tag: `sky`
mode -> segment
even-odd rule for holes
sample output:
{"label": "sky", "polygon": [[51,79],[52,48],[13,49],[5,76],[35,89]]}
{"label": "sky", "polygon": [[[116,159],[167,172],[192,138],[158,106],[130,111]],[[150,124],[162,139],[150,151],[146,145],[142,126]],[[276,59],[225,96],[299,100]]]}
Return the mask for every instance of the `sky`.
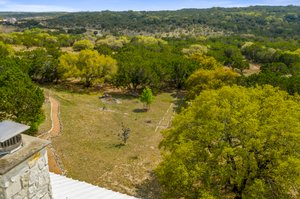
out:
{"label": "sky", "polygon": [[72,12],[79,11],[93,11],[110,10],[114,11],[133,10],[175,10],[185,8],[199,8],[222,7],[244,7],[252,5],[300,5],[300,0],[0,0],[0,11],[18,11],[35,12],[58,11],[68,11]]}

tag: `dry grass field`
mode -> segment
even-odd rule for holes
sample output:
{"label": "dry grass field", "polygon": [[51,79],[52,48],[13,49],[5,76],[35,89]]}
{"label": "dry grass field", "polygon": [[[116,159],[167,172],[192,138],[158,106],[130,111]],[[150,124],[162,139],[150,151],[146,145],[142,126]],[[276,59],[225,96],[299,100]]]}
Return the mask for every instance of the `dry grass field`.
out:
{"label": "dry grass field", "polygon": [[[149,198],[152,193],[144,192],[145,189],[152,191],[146,186],[154,186],[149,184],[152,171],[160,161],[160,153],[158,145],[162,138],[159,130],[155,132],[158,123],[163,126],[167,125],[173,114],[172,106],[170,106],[174,101],[174,93],[163,93],[156,96],[151,108],[147,113],[142,111],[143,106],[136,97],[133,97],[122,92],[115,92],[109,93],[113,100],[107,100],[103,102],[98,98],[103,94],[100,92],[82,93],[72,92],[59,88],[51,88],[49,90],[52,96],[56,98],[60,103],[60,114],[63,127],[61,136],[53,139],[52,144],[60,157],[69,177],[87,182],[127,194],[138,196],[148,195]],[[118,136],[122,129],[122,123],[131,130],[127,145],[122,145],[121,139]]]}
{"label": "dry grass field", "polygon": [[13,26],[1,25],[0,25],[0,33],[9,33],[14,32],[18,29],[14,27]]}

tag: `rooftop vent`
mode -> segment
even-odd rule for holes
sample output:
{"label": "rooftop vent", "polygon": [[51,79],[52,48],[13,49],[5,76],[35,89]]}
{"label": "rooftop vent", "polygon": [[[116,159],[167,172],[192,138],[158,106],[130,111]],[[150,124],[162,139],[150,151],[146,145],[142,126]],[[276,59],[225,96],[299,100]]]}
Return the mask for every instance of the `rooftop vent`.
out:
{"label": "rooftop vent", "polygon": [[0,157],[5,155],[8,154],[12,153],[16,151],[22,147],[22,138],[21,133],[29,129],[31,127],[21,124],[10,121],[2,121],[4,122],[0,122]]}

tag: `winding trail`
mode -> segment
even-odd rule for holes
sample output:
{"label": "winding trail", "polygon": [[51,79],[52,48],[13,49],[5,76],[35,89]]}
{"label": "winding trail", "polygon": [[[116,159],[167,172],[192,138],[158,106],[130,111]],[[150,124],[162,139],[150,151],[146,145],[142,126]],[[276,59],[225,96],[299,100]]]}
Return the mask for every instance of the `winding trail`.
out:
{"label": "winding trail", "polygon": [[[62,127],[60,120],[59,113],[60,115],[59,103],[57,100],[52,97],[49,96],[49,99],[51,107],[51,114],[50,112],[51,117],[52,125],[51,129],[47,132],[43,134],[40,135],[39,138],[44,139],[51,141],[51,139],[56,137],[60,135]],[[65,174],[62,164],[55,150],[52,145],[50,145],[47,150],[48,154],[48,158],[49,170],[54,173],[59,174]]]}

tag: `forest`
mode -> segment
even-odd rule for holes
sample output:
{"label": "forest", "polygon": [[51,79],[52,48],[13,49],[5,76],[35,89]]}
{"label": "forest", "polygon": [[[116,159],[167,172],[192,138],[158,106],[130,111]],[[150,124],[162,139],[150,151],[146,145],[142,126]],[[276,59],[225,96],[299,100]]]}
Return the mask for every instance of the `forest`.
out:
{"label": "forest", "polygon": [[146,92],[151,93],[151,99],[147,105],[147,110],[151,113],[152,93],[156,96],[173,91],[184,95],[170,126],[162,132],[163,137],[155,147],[161,149],[162,159],[153,170],[160,185],[160,196],[164,198],[298,198],[300,189],[300,145],[298,141],[300,133],[300,108],[299,104],[300,80],[300,6],[255,6],[245,8],[186,9],[175,11],[147,11],[58,13],[0,13],[1,17],[16,17],[19,23],[2,25],[16,28],[11,33],[0,32],[0,120],[9,119],[32,126],[27,134],[38,135],[39,125],[46,119],[42,107],[45,100],[44,88],[55,88],[60,85],[74,85],[84,91],[94,91],[100,93],[105,86],[121,90],[135,99]]}
{"label": "forest", "polygon": [[94,30],[103,34],[124,35],[157,35],[174,37],[179,37],[183,35],[195,36],[204,35],[219,35],[242,34],[250,34],[258,36],[283,37],[287,38],[291,36],[298,37],[298,32],[300,32],[299,23],[300,10],[298,6],[254,6],[243,8],[218,8],[218,7],[207,9],[185,9],[174,11],[134,11],[114,12],[110,11],[94,12],[64,13],[0,13],[0,16],[15,17],[21,21],[16,25],[21,28],[38,27],[65,30],[81,33],[80,29],[85,30]]}

